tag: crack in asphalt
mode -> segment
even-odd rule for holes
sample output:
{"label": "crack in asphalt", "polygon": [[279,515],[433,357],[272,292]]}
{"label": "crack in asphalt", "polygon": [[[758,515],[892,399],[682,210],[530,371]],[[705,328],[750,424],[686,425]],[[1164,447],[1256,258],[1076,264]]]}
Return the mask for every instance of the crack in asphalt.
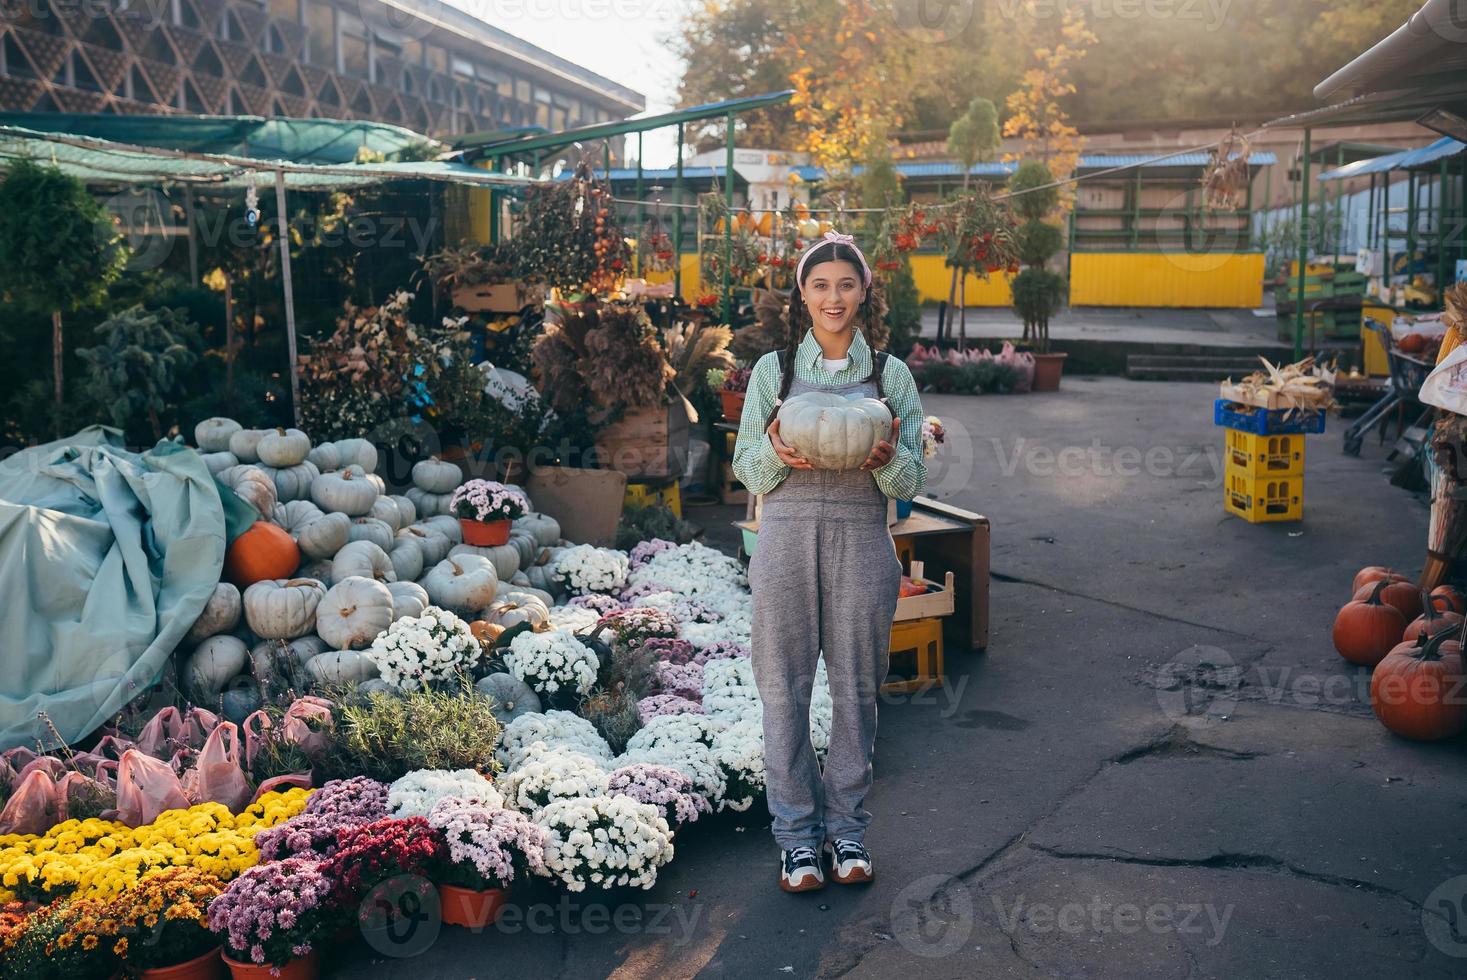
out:
{"label": "crack in asphalt", "polygon": [[1064,588],[1045,582],[990,570],[990,580],[1011,584],[1019,584],[1040,588],[1137,613],[1168,622],[1243,638],[1255,642],[1268,642],[1251,634],[1221,626],[1197,622],[1099,596],[1071,589]]}

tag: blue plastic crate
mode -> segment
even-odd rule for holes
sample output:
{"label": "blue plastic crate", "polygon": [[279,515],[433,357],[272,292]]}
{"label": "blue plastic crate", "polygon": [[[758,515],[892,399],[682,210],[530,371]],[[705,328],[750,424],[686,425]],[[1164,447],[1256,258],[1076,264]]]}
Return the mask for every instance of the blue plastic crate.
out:
{"label": "blue plastic crate", "polygon": [[1325,430],[1325,412],[1321,410],[1297,410],[1277,409],[1272,410],[1243,405],[1220,397],[1214,404],[1214,422],[1218,425],[1259,435],[1321,433]]}

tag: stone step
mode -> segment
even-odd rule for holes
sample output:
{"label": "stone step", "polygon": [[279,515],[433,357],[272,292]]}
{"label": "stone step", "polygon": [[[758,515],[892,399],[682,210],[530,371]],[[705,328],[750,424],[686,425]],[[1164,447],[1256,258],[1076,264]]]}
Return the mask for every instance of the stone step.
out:
{"label": "stone step", "polygon": [[1146,369],[1172,367],[1194,367],[1223,368],[1229,370],[1245,370],[1249,372],[1262,369],[1262,364],[1255,356],[1249,355],[1228,356],[1218,355],[1180,355],[1172,354],[1138,355],[1132,354],[1127,357],[1127,369]]}

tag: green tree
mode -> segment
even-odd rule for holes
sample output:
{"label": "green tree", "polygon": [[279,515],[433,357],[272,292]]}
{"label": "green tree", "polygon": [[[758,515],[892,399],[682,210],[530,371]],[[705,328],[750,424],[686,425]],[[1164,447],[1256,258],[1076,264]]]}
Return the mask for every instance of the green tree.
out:
{"label": "green tree", "polygon": [[1025,266],[1011,282],[1013,308],[1024,324],[1023,339],[1032,340],[1037,353],[1049,353],[1049,321],[1063,304],[1066,286],[1063,276],[1048,269],[1046,264],[1063,246],[1063,236],[1059,228],[1045,220],[1059,206],[1059,195],[1048,167],[1035,161],[1026,161],[1019,166],[1009,182],[1010,204],[1024,222],[1017,233],[1020,258]]}
{"label": "green tree", "polygon": [[[976,96],[969,104],[967,110],[950,124],[946,148],[948,153],[957,160],[963,175],[962,187],[966,191],[970,182],[970,171],[976,163],[995,157],[999,152],[1001,141],[996,107],[990,100]],[[948,304],[950,309],[959,304],[961,313],[960,339],[965,347],[966,331],[966,270],[961,275],[963,302],[956,304],[960,279],[960,268],[955,265],[952,271]]]}
{"label": "green tree", "polygon": [[13,163],[0,190],[0,293],[26,311],[49,313],[51,320],[55,435],[60,438],[64,399],[63,359],[64,351],[62,315],[102,302],[109,285],[119,276],[126,261],[126,249],[108,211],[86,191],[84,184],[57,169],[22,160]]}
{"label": "green tree", "polygon": [[200,331],[182,309],[147,310],[138,304],[113,316],[96,328],[103,341],[99,346],[78,350],[78,356],[87,364],[88,382],[94,396],[107,408],[113,422],[131,435],[140,431],[139,421],[145,419],[153,441],[161,439],[168,427],[163,423],[186,397],[190,373],[199,362],[202,345]]}

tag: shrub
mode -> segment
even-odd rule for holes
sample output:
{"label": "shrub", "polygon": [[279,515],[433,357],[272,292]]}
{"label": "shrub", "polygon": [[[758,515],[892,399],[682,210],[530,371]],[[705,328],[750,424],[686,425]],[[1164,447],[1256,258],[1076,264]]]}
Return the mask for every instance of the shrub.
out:
{"label": "shrub", "polygon": [[472,769],[486,773],[496,766],[494,755],[502,729],[492,712],[493,700],[478,693],[466,680],[461,689],[447,691],[373,692],[353,702],[339,704],[333,738],[319,763],[318,778],[327,779],[363,775],[389,784],[409,772],[421,769]]}

